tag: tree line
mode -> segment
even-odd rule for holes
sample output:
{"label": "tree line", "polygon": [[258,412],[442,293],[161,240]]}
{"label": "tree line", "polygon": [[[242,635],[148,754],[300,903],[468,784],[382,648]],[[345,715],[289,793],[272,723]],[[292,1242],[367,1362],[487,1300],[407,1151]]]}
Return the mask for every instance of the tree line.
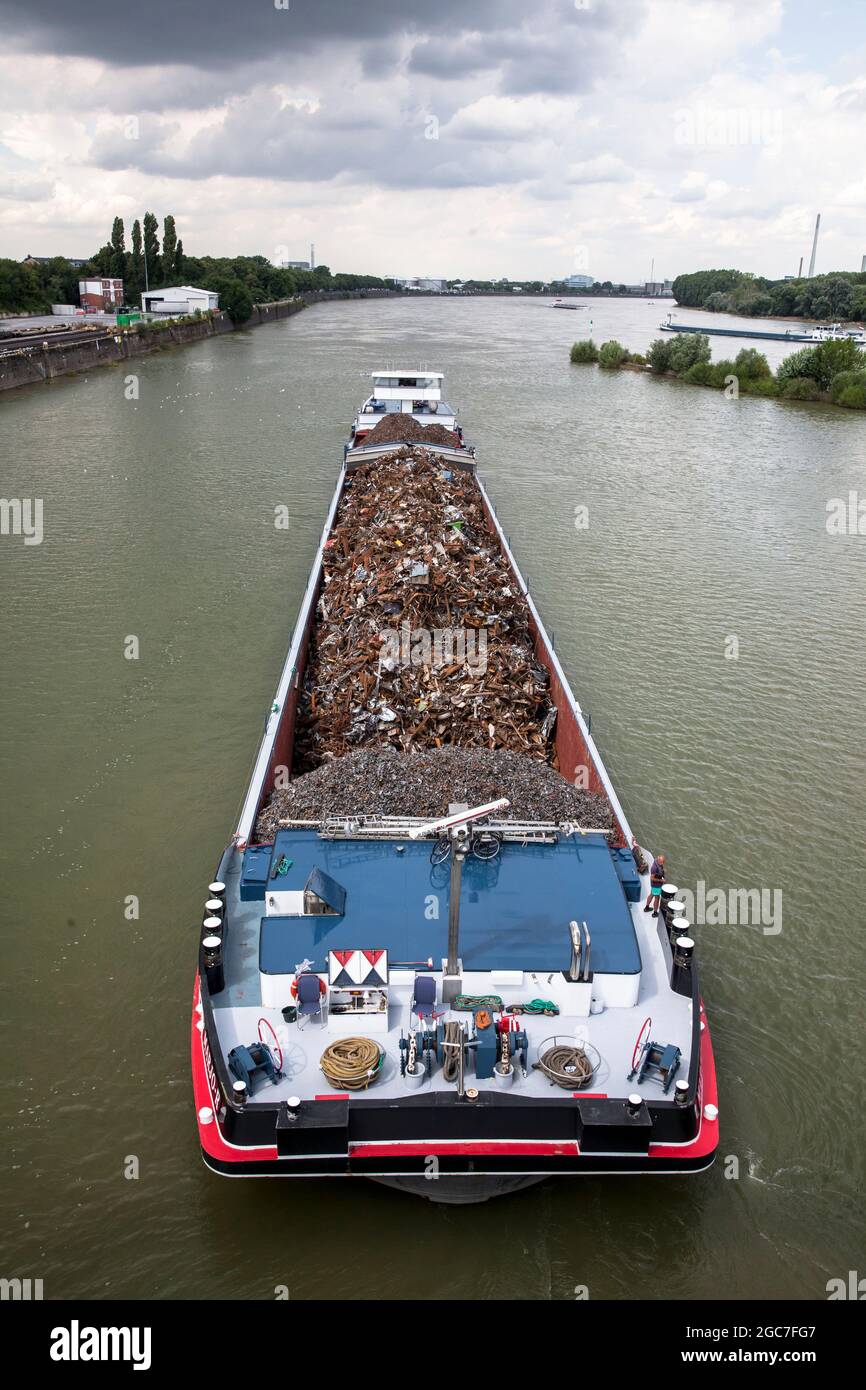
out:
{"label": "tree line", "polygon": [[238,323],[247,319],[254,304],[292,297],[302,292],[395,288],[381,277],[346,273],[332,274],[326,264],[311,270],[277,268],[263,255],[233,257],[187,256],[172,214],[164,218],[160,240],[158,218],[150,211],[132,223],[129,248],[123,218],[115,216],[108,241],[81,268],[74,268],[61,256],[43,264],[32,265],[0,258],[0,311],[10,313],[49,312],[53,303],[78,303],[78,280],[91,277],[116,277],[124,280],[124,299],[127,305],[139,308],[144,288],[159,289],[178,284],[190,284],[219,293],[221,305]]}
{"label": "tree line", "polygon": [[773,280],[729,269],[702,271],[678,276],[673,283],[673,294],[679,305],[717,312],[728,312],[753,317],[794,317],[821,320],[858,320],[866,318],[866,273],[839,271],[813,277]]}

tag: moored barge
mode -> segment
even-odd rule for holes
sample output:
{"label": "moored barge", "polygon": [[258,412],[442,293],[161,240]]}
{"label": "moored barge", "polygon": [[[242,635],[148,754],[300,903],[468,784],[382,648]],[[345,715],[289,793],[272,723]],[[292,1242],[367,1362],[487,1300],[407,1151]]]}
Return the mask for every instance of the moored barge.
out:
{"label": "moored barge", "polygon": [[[478,1201],[552,1176],[696,1172],[712,1164],[718,1141],[716,1080],[709,1028],[699,988],[694,941],[672,885],[666,884],[658,917],[649,910],[648,857],[635,838],[450,408],[443,405],[438,372],[374,372],[373,391],[355,420],[235,834],[204,894],[190,1048],[198,1132],[205,1164],[227,1176],[370,1178],[442,1201]],[[418,639],[417,615],[442,611],[472,629],[469,649],[451,628],[445,655]],[[351,593],[353,644],[345,673],[324,684],[346,618],[337,600]],[[347,773],[342,803],[334,804],[333,781],[354,764],[363,749],[365,786]],[[399,509],[422,518],[408,543],[394,523]],[[330,800],[314,801],[324,776]]]}

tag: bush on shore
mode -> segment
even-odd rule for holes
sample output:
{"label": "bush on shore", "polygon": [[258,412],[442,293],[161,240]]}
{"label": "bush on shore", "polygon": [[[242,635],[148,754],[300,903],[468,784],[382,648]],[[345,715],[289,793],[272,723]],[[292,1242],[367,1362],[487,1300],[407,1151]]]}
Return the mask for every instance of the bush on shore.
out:
{"label": "bush on shore", "polygon": [[788,400],[815,401],[820,399],[821,394],[814,379],[807,376],[790,376],[780,379],[776,376],[779,383],[781,397]]}
{"label": "bush on shore", "polygon": [[830,386],[830,398],[836,404],[847,408],[860,409],[866,409],[866,370],[858,371],[844,371],[837,374],[833,379]]}
{"label": "bush on shore", "polygon": [[576,342],[571,346],[570,359],[571,363],[597,363],[599,359],[599,350],[593,339]]}
{"label": "bush on shore", "polygon": [[603,343],[598,353],[599,365],[604,368],[618,368],[630,357],[627,351],[617,340],[610,340]]}
{"label": "bush on shore", "polygon": [[630,353],[617,340],[609,340],[598,349],[592,341],[574,344],[571,351],[571,361],[596,361],[604,368],[621,367],[627,363],[645,365],[656,375],[672,374],[687,383],[725,390],[736,382],[736,393],[764,398],[803,401],[826,401],[850,409],[866,409],[866,353],[851,339],[836,339],[797,351],[785,359],[773,374],[765,355],[752,348],[742,348],[734,360],[712,361],[708,335],[694,334],[655,339],[645,356]]}
{"label": "bush on shore", "polygon": [[771,371],[766,357],[755,349],[751,348],[744,348],[737,355],[734,366],[735,372],[741,380],[745,378],[752,380],[770,377]]}
{"label": "bush on shore", "polygon": [[670,369],[670,354],[673,343],[671,339],[656,339],[650,345],[647,355],[647,360],[654,374],[662,374]]}

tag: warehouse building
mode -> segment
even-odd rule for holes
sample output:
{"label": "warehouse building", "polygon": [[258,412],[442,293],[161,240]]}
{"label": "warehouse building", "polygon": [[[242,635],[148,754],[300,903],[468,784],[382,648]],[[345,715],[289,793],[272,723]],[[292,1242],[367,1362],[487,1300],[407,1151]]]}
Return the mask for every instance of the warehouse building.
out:
{"label": "warehouse building", "polygon": [[194,314],[198,309],[202,314],[209,310],[217,310],[219,306],[219,297],[217,293],[189,286],[177,286],[142,292],[141,298],[142,310],[147,313],[165,316],[178,316]]}

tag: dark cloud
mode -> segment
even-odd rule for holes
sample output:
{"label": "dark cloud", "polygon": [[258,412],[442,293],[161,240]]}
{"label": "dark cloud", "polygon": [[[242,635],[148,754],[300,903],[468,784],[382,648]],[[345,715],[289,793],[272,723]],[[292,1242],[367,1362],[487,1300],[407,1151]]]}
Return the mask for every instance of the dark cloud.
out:
{"label": "dark cloud", "polygon": [[[419,0],[289,0],[285,10],[270,0],[147,0],[119,5],[115,0],[0,0],[0,23],[13,50],[94,57],[126,70],[94,89],[94,105],[116,111],[118,99],[142,117],[134,140],[119,120],[115,130],[100,128],[91,145],[90,162],[97,167],[196,181],[216,176],[259,178],[283,183],[333,181],[390,188],[488,187],[537,180],[558,139],[566,138],[563,162],[575,159],[581,130],[548,132],[518,112],[512,121],[470,109],[484,95],[515,98],[583,95],[617,66],[624,38],[644,9],[645,0],[596,0],[585,10],[570,0],[439,0],[434,6]],[[181,111],[208,109],[220,116],[189,139],[174,116]],[[304,106],[286,105],[279,91],[300,92],[316,98]]]}
{"label": "dark cloud", "polygon": [[[288,59],[326,44],[353,44],[388,41],[402,34],[440,33],[446,41],[469,30],[493,28],[520,21],[527,11],[523,0],[440,0],[430,6],[411,0],[288,0],[288,8],[277,8],[273,0],[143,0],[118,4],[116,0],[0,0],[0,19],[7,42],[31,51],[95,57],[119,66],[178,62],[215,69],[230,67],[245,60],[271,57],[279,49]],[[299,76],[287,69],[286,79]]]}

